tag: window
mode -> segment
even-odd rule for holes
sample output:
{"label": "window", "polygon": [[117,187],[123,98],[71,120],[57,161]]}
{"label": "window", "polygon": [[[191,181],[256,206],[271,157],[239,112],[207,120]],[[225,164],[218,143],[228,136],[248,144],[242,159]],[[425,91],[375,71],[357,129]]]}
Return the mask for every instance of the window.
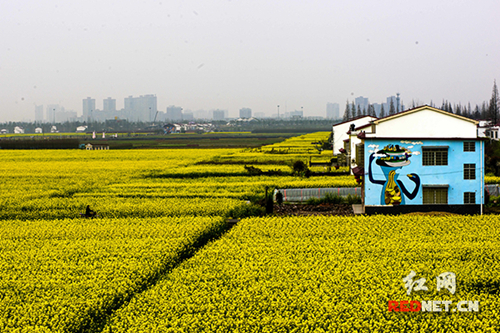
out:
{"label": "window", "polygon": [[464,204],[475,204],[475,192],[464,192]]}
{"label": "window", "polygon": [[436,148],[424,147],[422,148],[423,156],[422,162],[424,166],[439,165],[448,165],[448,147],[438,147]]}
{"label": "window", "polygon": [[447,204],[448,202],[448,187],[444,186],[437,187],[429,186],[424,186],[423,189],[423,204]]}
{"label": "window", "polygon": [[475,150],[475,142],[463,142],[464,152],[474,152]]}
{"label": "window", "polygon": [[361,143],[356,145],[356,164],[361,167],[365,166],[364,165],[364,144]]}
{"label": "window", "polygon": [[347,141],[344,141],[344,148],[347,154],[350,150],[350,148],[349,141],[345,142]]}
{"label": "window", "polygon": [[464,179],[469,180],[476,179],[475,172],[475,164],[464,164]]}

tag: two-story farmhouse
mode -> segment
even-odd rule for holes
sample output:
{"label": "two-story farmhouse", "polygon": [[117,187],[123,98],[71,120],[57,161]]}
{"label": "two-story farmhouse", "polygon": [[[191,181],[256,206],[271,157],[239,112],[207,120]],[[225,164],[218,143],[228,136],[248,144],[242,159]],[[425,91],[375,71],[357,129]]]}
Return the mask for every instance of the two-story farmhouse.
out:
{"label": "two-story farmhouse", "polygon": [[415,211],[448,211],[460,213],[481,213],[484,190],[484,142],[478,137],[476,121],[428,106],[424,106],[372,121],[370,125],[354,129],[361,141],[356,148],[360,153],[355,156],[355,173],[363,174],[363,202],[365,212],[369,214],[378,213],[394,214]]}

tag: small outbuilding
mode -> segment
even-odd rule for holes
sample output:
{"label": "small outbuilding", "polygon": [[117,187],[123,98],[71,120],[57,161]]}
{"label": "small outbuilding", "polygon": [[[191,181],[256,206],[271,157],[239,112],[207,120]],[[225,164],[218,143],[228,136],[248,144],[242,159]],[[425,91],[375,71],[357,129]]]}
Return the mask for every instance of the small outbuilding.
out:
{"label": "small outbuilding", "polygon": [[85,145],[85,149],[88,150],[109,150],[109,145],[105,144],[91,144],[89,143]]}

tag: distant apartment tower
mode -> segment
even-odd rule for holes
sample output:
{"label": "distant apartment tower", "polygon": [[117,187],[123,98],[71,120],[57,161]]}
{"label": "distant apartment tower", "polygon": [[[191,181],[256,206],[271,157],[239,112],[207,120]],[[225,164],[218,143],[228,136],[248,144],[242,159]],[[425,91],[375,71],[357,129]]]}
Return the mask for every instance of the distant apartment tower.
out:
{"label": "distant apartment tower", "polygon": [[156,95],[150,95],[144,95],[139,97],[139,107],[138,114],[140,114],[141,115],[140,120],[146,122],[152,122],[157,112],[157,99]]}
{"label": "distant apartment tower", "polygon": [[87,99],[83,99],[82,103],[83,115],[83,120],[86,121],[92,121],[93,119],[93,112],[96,110],[95,105],[95,99],[93,99],[89,97],[85,98]]}
{"label": "distant apartment tower", "polygon": [[197,119],[207,119],[209,118],[208,113],[208,111],[204,110],[198,110],[194,112],[194,117]]}
{"label": "distant apartment tower", "polygon": [[40,106],[35,105],[35,122],[39,123],[43,122],[44,118],[43,105],[38,105]]}
{"label": "distant apartment tower", "polygon": [[54,123],[56,122],[56,113],[57,113],[62,111],[60,106],[57,104],[48,104],[46,108],[46,118],[47,122]]}
{"label": "distant apartment tower", "polygon": [[329,119],[340,119],[340,108],[338,103],[327,103],[326,110],[326,118]]}
{"label": "distant apartment tower", "polygon": [[[375,112],[375,116],[379,117],[381,113],[381,110],[382,104],[377,103],[373,103],[372,105]],[[384,107],[384,114],[386,110],[385,107],[384,105]]]}
{"label": "distant apartment tower", "polygon": [[358,109],[358,105],[360,109],[363,113],[363,111],[367,112],[368,110],[369,102],[368,98],[365,98],[362,96],[355,98],[356,111]]}
{"label": "distant apartment tower", "polygon": [[106,112],[115,112],[116,110],[116,99],[111,99],[113,98],[109,97],[108,98],[103,100],[103,111]]}
{"label": "distant apartment tower", "polygon": [[192,111],[187,110],[182,112],[182,119],[185,120],[194,120],[194,115]]}
{"label": "distant apartment tower", "polygon": [[167,110],[166,117],[169,120],[175,121],[176,120],[182,120],[183,118],[182,109],[183,111],[182,107],[171,105],[172,106],[168,106],[166,110]]}
{"label": "distant apartment tower", "polygon": [[239,110],[239,114],[240,118],[251,118],[252,116],[252,110],[249,108],[243,108]]}
{"label": "distant apartment tower", "polygon": [[213,110],[213,120],[224,120],[225,116],[225,112],[226,111],[217,109],[218,110]]}
{"label": "distant apartment tower", "polygon": [[126,116],[128,120],[133,121],[152,122],[157,112],[157,99],[156,95],[143,95],[136,97],[130,96],[124,99],[124,109]]}

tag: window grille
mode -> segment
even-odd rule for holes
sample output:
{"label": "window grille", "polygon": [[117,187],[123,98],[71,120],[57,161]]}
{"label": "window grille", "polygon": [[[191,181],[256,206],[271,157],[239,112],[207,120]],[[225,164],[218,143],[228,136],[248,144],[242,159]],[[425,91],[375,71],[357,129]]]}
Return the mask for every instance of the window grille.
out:
{"label": "window grille", "polygon": [[475,142],[469,142],[465,141],[467,142],[463,142],[464,152],[474,152],[475,150]]}
{"label": "window grille", "polygon": [[446,148],[427,148],[423,147],[422,149],[423,153],[423,158],[422,162],[424,166],[443,165],[448,165],[448,149]]}
{"label": "window grille", "polygon": [[356,145],[356,164],[361,167],[365,166],[364,165],[364,144],[361,143]]}
{"label": "window grille", "polygon": [[475,204],[475,192],[464,192],[464,204]]}
{"label": "window grille", "polygon": [[464,179],[469,180],[471,180],[476,179],[475,172],[475,164],[464,164]]}
{"label": "window grille", "polygon": [[423,187],[423,204],[447,204],[448,202],[448,188],[446,187]]}

